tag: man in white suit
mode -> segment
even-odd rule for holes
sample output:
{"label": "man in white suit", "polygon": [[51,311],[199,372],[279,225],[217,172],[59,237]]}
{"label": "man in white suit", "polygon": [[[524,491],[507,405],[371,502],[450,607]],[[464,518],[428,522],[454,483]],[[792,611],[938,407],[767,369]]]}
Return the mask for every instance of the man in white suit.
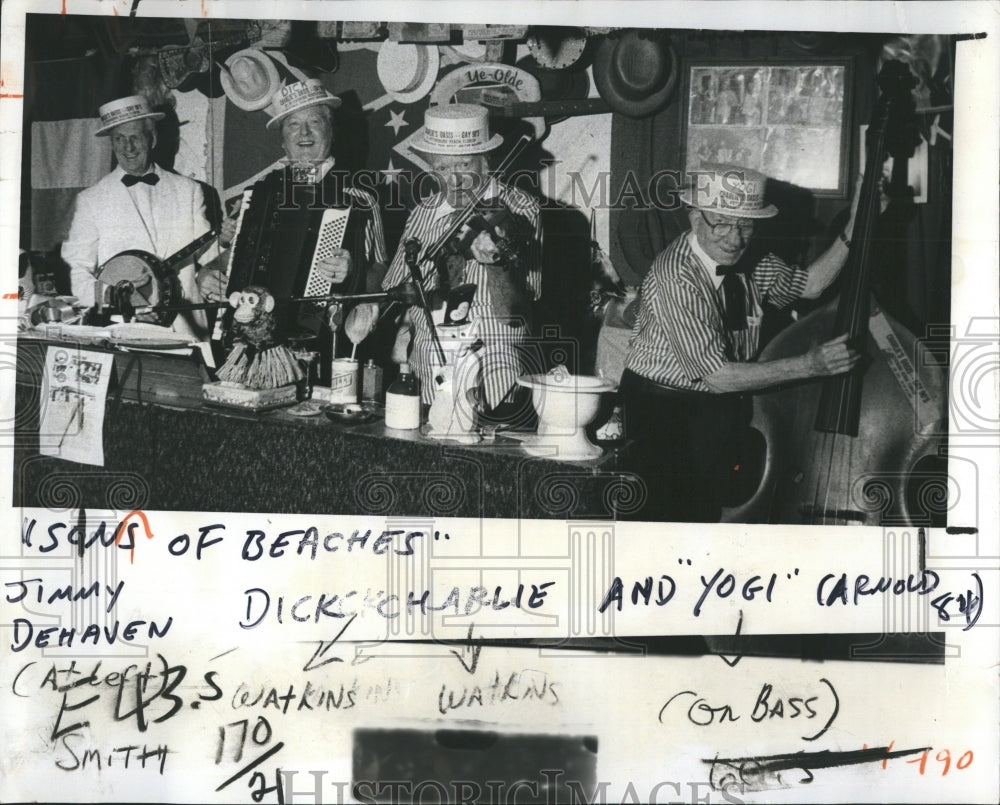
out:
{"label": "man in white suit", "polygon": [[[162,259],[171,256],[210,229],[202,189],[195,181],[159,168],[150,158],[156,141],[155,122],[164,115],[153,111],[143,96],[129,96],[101,106],[99,111],[102,125],[96,136],[109,136],[118,166],[95,185],[79,193],[69,233],[62,247],[62,258],[70,266],[72,291],[84,305],[91,306],[96,302],[95,292],[106,293],[106,288],[95,280],[95,271],[116,254],[133,248],[147,251]],[[203,310],[178,315],[172,329],[200,341],[207,338],[207,323]],[[195,275],[195,262],[190,258],[178,271],[184,300],[201,302]]]}

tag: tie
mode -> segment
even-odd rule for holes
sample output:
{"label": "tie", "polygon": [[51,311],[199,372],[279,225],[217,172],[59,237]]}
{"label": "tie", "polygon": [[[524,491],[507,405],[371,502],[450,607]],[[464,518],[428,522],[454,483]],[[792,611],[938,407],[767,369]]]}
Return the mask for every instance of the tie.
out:
{"label": "tie", "polygon": [[727,331],[740,331],[747,329],[746,304],[746,288],[738,275],[747,271],[741,266],[717,266],[716,274],[723,277],[722,286],[724,301],[724,325]]}
{"label": "tie", "polygon": [[131,187],[141,182],[153,186],[157,184],[159,180],[159,176],[154,173],[148,173],[141,176],[138,176],[130,174],[124,174],[121,179],[122,183],[127,187]]}
{"label": "tie", "polygon": [[319,181],[319,166],[315,163],[294,163],[291,167],[292,177],[292,181],[298,183],[314,184]]}

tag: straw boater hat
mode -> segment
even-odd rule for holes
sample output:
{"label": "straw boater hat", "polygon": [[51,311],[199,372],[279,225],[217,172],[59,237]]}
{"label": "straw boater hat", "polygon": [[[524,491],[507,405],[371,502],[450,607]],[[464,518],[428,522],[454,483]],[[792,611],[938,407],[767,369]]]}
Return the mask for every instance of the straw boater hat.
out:
{"label": "straw boater hat", "polygon": [[111,129],[119,125],[135,120],[150,118],[155,121],[164,118],[164,113],[152,111],[148,101],[143,95],[132,95],[112,101],[99,107],[99,113],[101,128],[96,132],[96,136],[107,136]]}
{"label": "straw boater hat", "polygon": [[280,86],[280,78],[275,63],[259,49],[249,48],[233,54],[225,62],[226,69],[221,71],[220,82],[227,96],[234,105],[246,111],[256,111],[266,107]]}
{"label": "straw boater hat", "polygon": [[422,136],[410,146],[415,150],[430,154],[451,155],[467,155],[488,152],[500,146],[504,139],[498,134],[490,135],[488,112],[485,107],[474,104],[442,104],[430,107],[426,110]]}
{"label": "straw boater hat", "polygon": [[320,104],[329,106],[334,109],[342,105],[341,99],[327,91],[319,79],[309,78],[303,81],[297,82],[281,87],[273,96],[267,110],[271,117],[265,128],[271,128],[277,125],[288,115],[301,109],[311,106]]}
{"label": "straw boater hat", "polygon": [[406,104],[416,102],[429,93],[437,77],[440,61],[437,45],[411,44],[404,44],[388,41],[380,46],[376,66],[379,79],[388,94],[397,102]]}
{"label": "straw boater hat", "polygon": [[695,209],[709,211],[738,218],[759,219],[771,218],[778,214],[776,205],[763,203],[767,178],[763,174],[745,167],[727,164],[704,164],[694,176],[691,185],[680,193],[680,198],[683,203]]}

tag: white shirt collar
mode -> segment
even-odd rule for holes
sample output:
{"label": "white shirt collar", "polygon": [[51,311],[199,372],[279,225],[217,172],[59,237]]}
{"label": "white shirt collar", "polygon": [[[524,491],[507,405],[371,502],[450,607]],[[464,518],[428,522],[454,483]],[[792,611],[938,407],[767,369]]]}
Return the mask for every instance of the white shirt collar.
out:
{"label": "white shirt collar", "polygon": [[328,156],[320,166],[317,183],[323,181],[328,172],[333,168],[335,161],[332,156]]}
{"label": "white shirt collar", "polygon": [[717,291],[720,288],[724,278],[716,274],[716,269],[720,264],[708,256],[699,244],[694,230],[690,230],[688,234],[689,244],[693,252],[702,264],[709,278]]}

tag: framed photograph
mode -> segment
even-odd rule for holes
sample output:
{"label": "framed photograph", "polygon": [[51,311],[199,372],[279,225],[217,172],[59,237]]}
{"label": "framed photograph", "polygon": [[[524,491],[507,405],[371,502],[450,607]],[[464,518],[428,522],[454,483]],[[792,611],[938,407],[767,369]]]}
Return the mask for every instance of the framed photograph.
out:
{"label": "framed photograph", "polygon": [[700,169],[706,163],[730,163],[757,169],[770,177],[806,188],[823,197],[846,197],[850,154],[850,59],[814,60],[807,62],[775,61],[691,61],[686,76],[684,120],[684,166],[687,171]]}

